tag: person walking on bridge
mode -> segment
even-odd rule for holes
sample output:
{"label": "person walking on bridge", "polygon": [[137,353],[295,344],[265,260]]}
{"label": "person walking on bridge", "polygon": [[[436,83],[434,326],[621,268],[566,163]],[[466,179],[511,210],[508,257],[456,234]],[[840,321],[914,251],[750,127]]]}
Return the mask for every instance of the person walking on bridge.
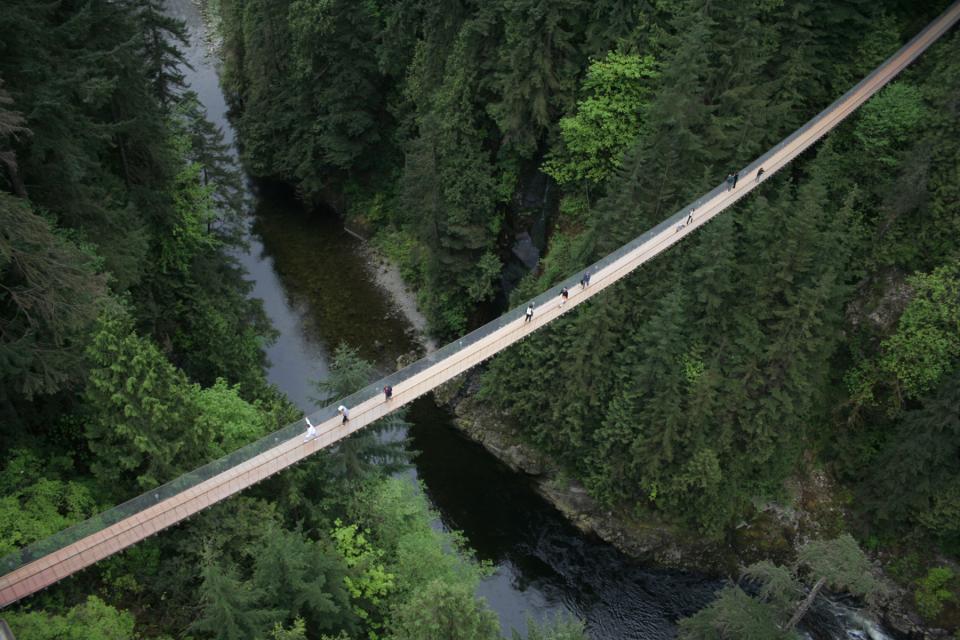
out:
{"label": "person walking on bridge", "polygon": [[590,283],[590,274],[587,270],[583,275],[580,282],[581,288],[584,289],[588,287]]}
{"label": "person walking on bridge", "polygon": [[560,296],[561,299],[559,307],[563,307],[567,301],[569,296],[568,288],[564,287],[561,289]]}
{"label": "person walking on bridge", "polygon": [[317,433],[316,427],[312,424],[307,416],[304,416],[304,421],[305,419],[307,425],[307,429],[304,438],[305,442],[316,437]]}
{"label": "person walking on bridge", "polygon": [[389,401],[392,397],[393,390],[391,385],[387,385],[383,387],[384,398],[385,396],[385,401]]}
{"label": "person walking on bridge", "polygon": [[528,306],[525,313],[525,317],[524,324],[528,323],[532,320],[534,307],[532,301]]}
{"label": "person walking on bridge", "polygon": [[349,419],[349,409],[343,405],[338,406],[338,412],[342,415],[342,420],[341,424],[345,424]]}

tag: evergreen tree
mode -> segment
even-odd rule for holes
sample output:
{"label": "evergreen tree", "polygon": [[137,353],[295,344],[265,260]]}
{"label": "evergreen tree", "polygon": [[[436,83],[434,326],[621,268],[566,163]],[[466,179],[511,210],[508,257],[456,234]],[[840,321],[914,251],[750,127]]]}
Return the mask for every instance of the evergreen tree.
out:
{"label": "evergreen tree", "polygon": [[721,590],[715,601],[694,615],[680,620],[680,637],[686,640],[733,640],[742,638],[756,640],[792,640],[800,637],[795,628],[818,595],[824,585],[870,598],[876,595],[882,588],[872,575],[870,564],[851,536],[845,534],[834,540],[809,542],[798,553],[798,564],[808,568],[815,582],[800,601],[798,597],[806,591],[795,572],[766,561],[754,564],[744,570],[742,577],[753,583],[754,587],[749,595],[739,584],[728,586]]}
{"label": "evergreen tree", "polygon": [[251,584],[243,581],[237,575],[237,571],[229,565],[222,565],[208,552],[202,564],[200,573],[203,581],[200,589],[201,599],[201,614],[190,626],[190,630],[218,640],[248,640],[252,638],[265,638],[268,629],[282,616],[279,612],[261,608],[264,594]]}
{"label": "evergreen tree", "polygon": [[255,589],[263,594],[263,600],[284,614],[283,619],[291,623],[297,618],[305,619],[311,629],[322,631],[355,630],[356,624],[351,612],[349,595],[344,585],[346,570],[340,558],[331,550],[325,550],[298,532],[276,528],[266,531],[253,556],[254,566],[252,580]]}
{"label": "evergreen tree", "polygon": [[488,108],[497,123],[503,147],[522,158],[528,158],[536,152],[543,136],[549,130],[559,113],[569,108],[575,88],[574,82],[582,62],[577,45],[577,28],[583,18],[585,3],[580,0],[509,0],[499,3],[504,32],[493,62],[495,66],[492,83],[498,97]]}
{"label": "evergreen tree", "polygon": [[[383,473],[393,473],[406,467],[411,456],[406,447],[408,441],[394,439],[388,432],[405,428],[408,424],[404,420],[405,411],[396,411],[338,443],[330,458],[331,472],[340,478],[341,482],[356,482]],[[316,382],[315,386],[323,395],[317,399],[321,404],[328,405],[362,388],[373,379],[373,366],[359,357],[357,351],[342,343],[337,348],[330,363],[330,375],[327,380]]]}
{"label": "evergreen tree", "polygon": [[[218,213],[215,223],[218,234],[235,242],[239,241],[239,220],[246,213],[247,201],[243,177],[229,144],[225,140],[223,131],[207,119],[206,114],[194,92],[186,91],[177,104],[176,113],[181,120],[180,125],[189,138],[189,146],[186,153],[186,160],[199,164],[203,186],[212,186],[214,203]],[[208,232],[214,230],[208,225]]]}
{"label": "evergreen tree", "polygon": [[48,395],[80,384],[84,375],[83,351],[106,292],[106,276],[99,272],[97,261],[88,248],[79,247],[22,199],[0,192],[0,297],[0,404],[7,405],[15,394],[29,399],[35,395]]}
{"label": "evergreen tree", "polygon": [[137,335],[127,312],[121,308],[108,308],[102,314],[88,354],[92,367],[85,397],[88,416],[86,438],[93,457],[91,468],[100,480],[123,487],[137,485],[146,489],[171,479],[179,472],[195,467],[204,461],[211,433],[197,428],[198,408],[192,400],[195,390],[182,373],[171,365],[150,341]]}
{"label": "evergreen tree", "polygon": [[394,611],[387,637],[393,640],[494,640],[500,637],[499,626],[495,613],[489,610],[484,602],[478,601],[471,591],[450,585],[440,581],[435,581],[428,584],[401,607]]}
{"label": "evergreen tree", "polygon": [[141,31],[146,77],[152,87],[154,95],[165,110],[169,110],[186,86],[182,69],[192,69],[179,46],[189,46],[189,38],[185,22],[169,16],[161,0],[138,0],[132,3],[128,0],[131,10],[135,15]]}

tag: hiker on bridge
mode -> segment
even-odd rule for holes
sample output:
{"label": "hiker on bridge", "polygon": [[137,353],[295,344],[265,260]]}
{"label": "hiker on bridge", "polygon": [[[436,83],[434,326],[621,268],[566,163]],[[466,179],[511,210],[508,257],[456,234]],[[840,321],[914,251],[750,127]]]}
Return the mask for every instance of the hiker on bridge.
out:
{"label": "hiker on bridge", "polygon": [[533,312],[534,306],[532,302],[528,306],[525,313],[525,317],[524,324],[528,323],[532,320],[533,316]]}
{"label": "hiker on bridge", "polygon": [[590,277],[591,277],[589,272],[584,272],[584,273],[580,281],[581,288],[584,289],[589,286],[590,282]]}
{"label": "hiker on bridge", "polygon": [[304,439],[305,442],[316,437],[317,433],[316,427],[313,425],[307,416],[304,416],[304,420],[306,421],[307,427]]}
{"label": "hiker on bridge", "polygon": [[563,286],[560,293],[561,301],[559,307],[563,307],[567,301],[569,296],[569,292],[567,288]]}
{"label": "hiker on bridge", "polygon": [[385,401],[389,401],[392,397],[393,390],[391,385],[387,384],[389,385],[384,386],[383,390]]}
{"label": "hiker on bridge", "polygon": [[345,424],[349,419],[349,409],[343,405],[338,406],[338,412],[342,415],[342,420],[341,424]]}
{"label": "hiker on bridge", "polygon": [[761,179],[765,172],[764,168],[760,167],[757,172],[756,175],[756,183],[759,183]]}

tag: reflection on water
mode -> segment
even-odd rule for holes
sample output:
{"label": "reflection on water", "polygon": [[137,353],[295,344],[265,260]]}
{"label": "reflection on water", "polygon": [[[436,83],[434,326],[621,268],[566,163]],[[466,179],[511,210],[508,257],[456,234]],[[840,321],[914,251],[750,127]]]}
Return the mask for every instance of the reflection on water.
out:
{"label": "reflection on water", "polygon": [[305,410],[313,408],[311,380],[326,378],[329,356],[341,342],[358,349],[362,357],[377,364],[382,372],[394,370],[397,356],[414,348],[405,323],[370,277],[359,242],[344,231],[339,221],[329,212],[305,212],[286,188],[260,185],[256,190],[256,208],[251,229],[251,249],[240,258],[255,284],[253,295],[264,300],[265,310],[280,333],[280,339],[267,351],[270,362],[269,379]]}

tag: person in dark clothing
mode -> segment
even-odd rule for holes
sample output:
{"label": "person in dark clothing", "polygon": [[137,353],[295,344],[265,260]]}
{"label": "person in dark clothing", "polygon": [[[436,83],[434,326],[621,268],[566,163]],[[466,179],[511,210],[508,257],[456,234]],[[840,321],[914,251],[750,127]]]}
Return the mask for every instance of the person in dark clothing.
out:
{"label": "person in dark clothing", "polygon": [[731,172],[726,178],[725,181],[727,185],[727,191],[729,191],[733,188],[734,182],[734,176]]}
{"label": "person in dark clothing", "polygon": [[736,172],[732,174],[733,178],[732,187],[734,189],[736,188],[739,176],[739,172]]}
{"label": "person in dark clothing", "polygon": [[757,172],[756,175],[756,182],[759,183],[761,179],[765,172],[764,168],[760,167]]}
{"label": "person in dark clothing", "polygon": [[563,287],[560,293],[561,300],[560,303],[561,308],[567,301],[569,296],[569,292],[567,288]]}
{"label": "person in dark clothing", "polygon": [[383,388],[384,398],[385,396],[385,401],[389,401],[392,397],[393,390],[391,385],[387,385]]}
{"label": "person in dark clothing", "polygon": [[589,286],[590,280],[590,276],[589,272],[584,272],[580,282],[581,288],[585,288]]}

